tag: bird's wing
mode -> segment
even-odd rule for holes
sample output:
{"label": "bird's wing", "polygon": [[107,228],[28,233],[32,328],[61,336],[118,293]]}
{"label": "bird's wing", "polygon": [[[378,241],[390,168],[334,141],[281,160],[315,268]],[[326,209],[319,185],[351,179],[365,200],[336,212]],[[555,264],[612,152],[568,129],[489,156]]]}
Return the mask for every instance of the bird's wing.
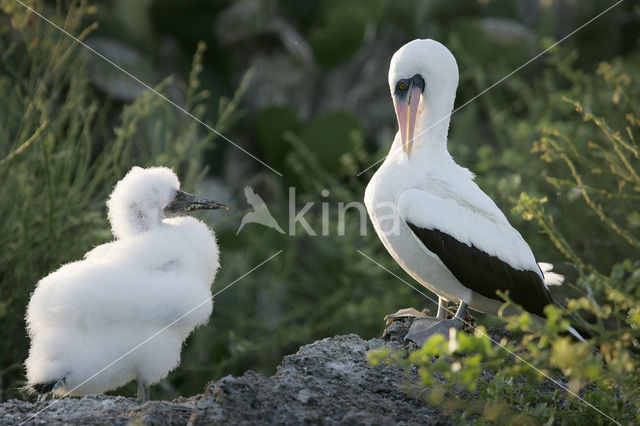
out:
{"label": "bird's wing", "polygon": [[174,272],[139,270],[133,269],[123,270],[108,264],[94,264],[85,260],[65,265],[40,281],[31,298],[27,312],[27,320],[30,330],[40,330],[52,327],[84,327],[88,328],[118,325],[145,325],[159,329],[170,324],[184,315],[179,324],[195,326],[207,321],[212,308],[211,295],[209,289],[195,277]]}
{"label": "bird's wing", "polygon": [[528,245],[521,236],[506,220],[501,220],[504,216],[493,211],[486,211],[484,207],[459,198],[449,197],[445,198],[419,189],[409,189],[402,192],[398,200],[398,208],[400,216],[411,230],[416,239],[427,249],[437,255],[442,262],[464,286],[486,297],[501,300],[496,291],[508,292],[511,299],[529,311],[538,315],[543,315],[543,307],[552,302],[549,292],[543,281],[542,274]]}

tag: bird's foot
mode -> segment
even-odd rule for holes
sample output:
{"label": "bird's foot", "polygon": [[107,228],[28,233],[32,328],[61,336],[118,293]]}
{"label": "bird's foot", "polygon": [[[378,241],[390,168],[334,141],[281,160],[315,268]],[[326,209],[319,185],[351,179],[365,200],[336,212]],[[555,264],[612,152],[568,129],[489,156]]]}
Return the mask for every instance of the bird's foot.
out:
{"label": "bird's foot", "polygon": [[440,334],[444,335],[445,339],[449,341],[450,331],[451,328],[458,330],[462,327],[462,320],[456,317],[452,319],[442,319],[426,317],[421,318],[416,318],[411,325],[407,334],[404,339],[411,341],[421,346],[432,336],[436,334]]}
{"label": "bird's foot", "polygon": [[52,393],[50,392],[46,392],[48,393],[43,393],[38,395],[37,400],[37,402],[45,402],[49,399],[53,399]]}

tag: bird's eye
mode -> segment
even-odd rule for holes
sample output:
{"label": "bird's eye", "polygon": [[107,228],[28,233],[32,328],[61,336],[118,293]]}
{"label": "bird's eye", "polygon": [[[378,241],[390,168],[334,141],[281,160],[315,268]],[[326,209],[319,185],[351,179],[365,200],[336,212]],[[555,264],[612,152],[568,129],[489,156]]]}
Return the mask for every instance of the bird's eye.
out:
{"label": "bird's eye", "polygon": [[404,82],[400,82],[397,87],[400,90],[406,90],[407,88],[407,84]]}

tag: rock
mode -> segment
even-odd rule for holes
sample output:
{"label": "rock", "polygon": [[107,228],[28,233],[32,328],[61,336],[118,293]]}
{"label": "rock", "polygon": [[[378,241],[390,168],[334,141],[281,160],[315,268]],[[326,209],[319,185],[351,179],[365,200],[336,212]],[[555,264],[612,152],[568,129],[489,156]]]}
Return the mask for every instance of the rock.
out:
{"label": "rock", "polygon": [[162,401],[152,401],[142,404],[135,399],[118,396],[93,395],[81,398],[69,398],[57,399],[32,403],[18,400],[11,400],[0,405],[0,425],[16,425],[20,424],[33,425],[125,425],[133,424],[138,425],[185,425],[191,414],[193,405],[189,406],[189,399],[182,398],[174,402]]}
{"label": "rock", "polygon": [[[429,398],[431,390],[419,384],[417,367],[410,368],[409,374],[399,366],[382,364],[371,366],[366,360],[366,353],[382,347],[406,353],[417,348],[415,344],[403,342],[403,338],[413,319],[403,318],[390,324],[382,339],[365,340],[354,334],[323,339],[301,347],[297,353],[285,357],[274,375],[268,378],[251,370],[239,377],[228,376],[208,383],[203,394],[187,398],[181,397],[173,401],[152,401],[142,404],[131,398],[97,395],[80,398],[69,398],[35,403],[15,400],[0,404],[0,426],[20,424],[35,425],[156,425],[263,424],[267,425],[278,424],[383,425],[452,424],[449,417],[425,402]],[[556,409],[568,409],[568,398],[557,391],[559,387],[566,388],[570,385],[566,377],[554,376],[553,380],[547,378],[538,385],[537,392],[541,395],[553,395]],[[505,337],[511,344],[516,344],[513,334],[502,327],[488,329],[487,333],[496,343]],[[458,397],[471,403],[481,397],[478,393],[462,390],[457,393]],[[494,371],[484,370],[480,380],[487,384],[494,379]],[[515,384],[524,386],[527,380],[526,376],[516,376],[512,378]],[[581,390],[581,397],[587,391],[603,392],[593,384]],[[436,382],[442,383],[446,381],[440,374],[435,375]],[[466,419],[472,422],[480,415],[476,413]]]}
{"label": "rock", "polygon": [[370,366],[365,358],[368,351],[384,346],[394,350],[405,350],[400,343],[374,339],[366,341],[355,335],[348,335],[324,339],[300,348],[296,354],[285,357],[275,375],[268,377],[252,372],[248,372],[237,378],[229,376],[208,384],[204,394],[197,399],[194,411],[189,421],[189,425],[202,425],[215,423],[258,424],[428,424],[440,421],[438,411],[427,406],[424,402],[410,397],[406,389],[412,387],[401,368],[386,365]]}
{"label": "rock", "polygon": [[100,395],[81,398],[69,398],[35,403],[15,400],[0,405],[0,425],[26,424],[119,425],[131,424],[142,425],[275,424],[392,424],[409,425],[413,424],[450,423],[439,412],[418,398],[409,396],[420,394],[420,387],[411,382],[400,367],[385,365],[370,366],[366,360],[366,352],[385,346],[393,350],[406,350],[401,342],[378,339],[364,340],[355,334],[324,339],[302,347],[295,354],[286,356],[275,374],[269,377],[250,371],[239,377],[228,376],[207,385],[204,394],[189,398],[183,398],[173,401],[152,401],[142,404],[131,398]]}

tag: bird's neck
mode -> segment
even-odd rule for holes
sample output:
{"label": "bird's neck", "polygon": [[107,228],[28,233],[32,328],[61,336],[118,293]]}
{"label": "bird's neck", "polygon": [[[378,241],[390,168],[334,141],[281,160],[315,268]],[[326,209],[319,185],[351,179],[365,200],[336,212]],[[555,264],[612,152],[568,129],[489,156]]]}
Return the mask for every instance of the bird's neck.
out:
{"label": "bird's neck", "polygon": [[115,215],[111,215],[110,219],[112,226],[112,231],[117,238],[121,238],[132,237],[138,234],[146,232],[154,228],[162,226],[162,220],[164,216],[157,212],[150,212],[132,203],[127,210],[119,212]]}
{"label": "bird's neck", "polygon": [[450,117],[453,109],[455,97],[455,91],[440,85],[439,87],[431,87],[428,93],[423,97],[416,121],[416,126],[414,134],[414,143],[412,157],[426,157],[437,161],[451,158],[447,149],[447,138],[450,121]]}

